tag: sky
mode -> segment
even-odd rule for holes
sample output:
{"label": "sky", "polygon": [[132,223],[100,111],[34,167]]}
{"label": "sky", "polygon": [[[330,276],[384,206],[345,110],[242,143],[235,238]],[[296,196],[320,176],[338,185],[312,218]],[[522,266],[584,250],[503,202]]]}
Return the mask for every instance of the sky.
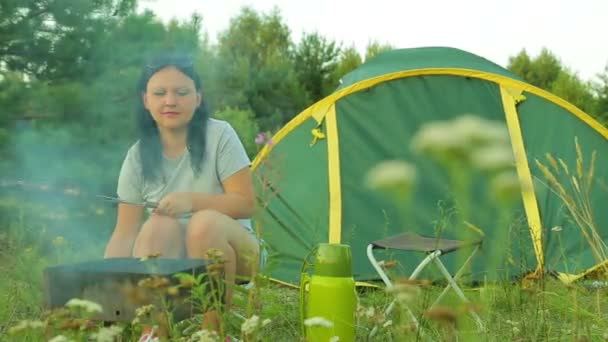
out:
{"label": "sky", "polygon": [[267,13],[275,7],[279,10],[284,22],[290,28],[293,39],[296,43],[304,32],[315,32],[348,46],[353,46],[362,53],[369,42],[374,40],[398,48],[407,48],[425,46],[450,46],[477,54],[503,66],[507,65],[509,57],[515,55],[524,49],[532,56],[536,56],[544,46],[553,52],[565,66],[585,80],[595,80],[597,75],[608,65],[608,42],[606,20],[608,9],[608,0],[512,0],[508,1],[488,0],[392,0],[302,0],[140,0],[140,9],[150,9],[165,22],[173,18],[188,19],[194,11],[202,15],[204,29],[213,42],[218,34],[227,28],[231,18],[235,17],[243,6],[248,6],[261,13]]}

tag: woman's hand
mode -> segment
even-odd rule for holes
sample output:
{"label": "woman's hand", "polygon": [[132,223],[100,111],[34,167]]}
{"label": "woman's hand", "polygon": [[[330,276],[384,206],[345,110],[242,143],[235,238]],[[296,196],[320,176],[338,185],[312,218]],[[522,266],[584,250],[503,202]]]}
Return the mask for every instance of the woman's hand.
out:
{"label": "woman's hand", "polygon": [[188,193],[173,192],[168,194],[161,199],[157,207],[154,212],[160,215],[175,217],[178,217],[184,214],[191,213],[193,209],[192,200],[192,196]]}

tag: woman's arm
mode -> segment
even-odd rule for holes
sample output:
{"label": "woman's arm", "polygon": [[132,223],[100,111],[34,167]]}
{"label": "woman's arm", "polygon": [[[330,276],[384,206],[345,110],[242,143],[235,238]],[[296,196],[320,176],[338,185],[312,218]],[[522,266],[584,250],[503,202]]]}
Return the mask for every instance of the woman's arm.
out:
{"label": "woman's arm", "polygon": [[161,199],[156,210],[158,214],[177,217],[183,214],[190,213],[194,213],[201,210],[214,210],[236,219],[250,218],[253,214],[255,206],[255,195],[251,172],[249,167],[245,167],[225,179],[222,183],[225,192],[221,194],[209,194],[197,192],[179,192],[171,193]]}
{"label": "woman's arm", "polygon": [[222,182],[224,189],[224,194],[214,194],[190,193],[192,204],[192,212],[207,209],[211,209],[222,213],[235,219],[250,218],[253,214],[255,207],[255,195],[251,171],[249,167],[245,167],[229,177]]}
{"label": "woman's arm", "polygon": [[142,221],[144,208],[141,206],[120,203],[118,206],[117,220],[115,228],[106,248],[104,258],[132,257],[132,248],[138,233]]}

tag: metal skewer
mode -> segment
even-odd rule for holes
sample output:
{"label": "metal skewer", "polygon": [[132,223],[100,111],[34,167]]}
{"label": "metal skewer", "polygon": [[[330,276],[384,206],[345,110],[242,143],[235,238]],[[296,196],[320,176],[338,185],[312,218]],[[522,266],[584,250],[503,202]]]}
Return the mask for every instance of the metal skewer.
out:
{"label": "metal skewer", "polygon": [[107,202],[116,203],[118,203],[131,204],[153,209],[157,208],[158,204],[159,203],[146,201],[142,202],[134,202],[123,200],[119,198],[108,196],[100,195],[96,195],[96,197],[100,198]]}
{"label": "metal skewer", "polygon": [[[142,206],[145,208],[155,209],[158,207],[158,203],[154,202],[145,201],[143,202],[134,202],[123,200],[119,198],[108,196],[100,195],[96,195],[96,197],[100,198],[108,202],[115,203],[133,204],[134,205]],[[190,218],[192,215],[192,213],[187,213],[180,215],[179,218]]]}

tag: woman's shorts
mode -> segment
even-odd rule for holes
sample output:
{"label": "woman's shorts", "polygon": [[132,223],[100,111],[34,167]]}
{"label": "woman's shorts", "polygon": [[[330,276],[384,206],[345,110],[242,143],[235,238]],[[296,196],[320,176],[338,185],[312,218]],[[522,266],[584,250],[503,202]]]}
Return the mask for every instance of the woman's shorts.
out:
{"label": "woman's shorts", "polygon": [[253,237],[258,243],[260,252],[259,257],[259,265],[260,269],[264,268],[267,262],[268,256],[268,251],[265,244],[264,240],[258,237],[255,231],[252,230],[247,227],[243,227],[248,230]]}

